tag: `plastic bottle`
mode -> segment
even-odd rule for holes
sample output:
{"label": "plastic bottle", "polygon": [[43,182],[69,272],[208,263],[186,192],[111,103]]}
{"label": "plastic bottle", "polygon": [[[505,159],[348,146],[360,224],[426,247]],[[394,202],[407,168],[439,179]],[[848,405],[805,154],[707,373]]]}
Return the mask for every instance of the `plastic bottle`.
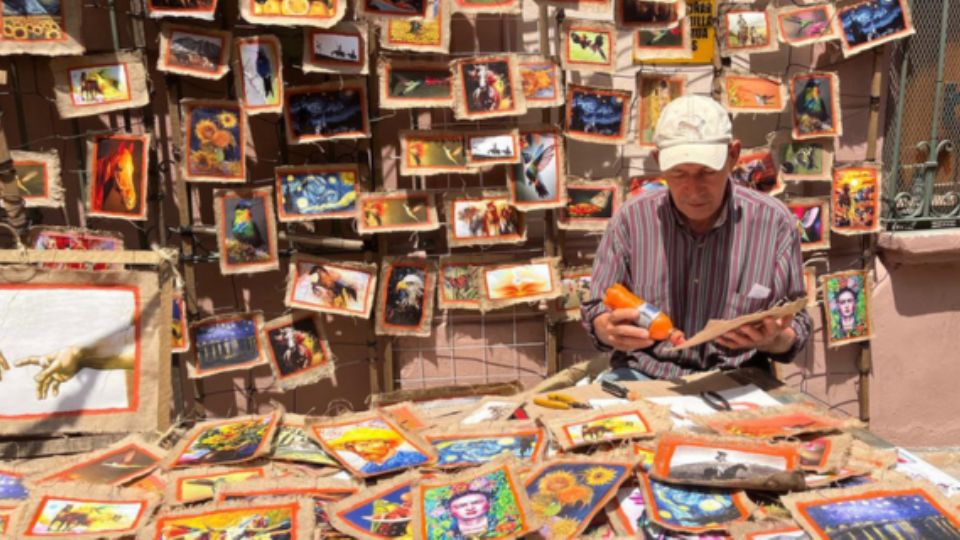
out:
{"label": "plastic bottle", "polygon": [[625,308],[638,310],[639,314],[636,325],[648,329],[651,339],[658,341],[669,339],[674,346],[678,346],[683,339],[683,334],[679,329],[675,328],[670,318],[658,308],[643,300],[621,284],[617,283],[608,288],[605,292],[603,302],[606,306],[613,310]]}

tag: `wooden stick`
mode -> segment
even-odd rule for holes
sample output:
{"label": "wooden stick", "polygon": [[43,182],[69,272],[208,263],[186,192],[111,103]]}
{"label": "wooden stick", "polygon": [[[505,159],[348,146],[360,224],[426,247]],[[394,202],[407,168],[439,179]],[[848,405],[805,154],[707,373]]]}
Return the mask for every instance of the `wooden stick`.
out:
{"label": "wooden stick", "polygon": [[[352,240],[340,238],[290,233],[283,231],[278,231],[278,239],[282,241],[287,241],[301,243],[307,245],[332,249],[362,251],[365,243],[361,240]],[[181,229],[190,234],[209,236],[216,236],[217,232],[216,227],[207,225],[190,225]]]}
{"label": "wooden stick", "polygon": [[5,264],[61,263],[86,263],[95,264],[99,263],[132,265],[139,266],[159,266],[167,259],[160,252],[139,250],[123,251],[85,251],[63,250],[17,250],[0,250],[0,263]]}

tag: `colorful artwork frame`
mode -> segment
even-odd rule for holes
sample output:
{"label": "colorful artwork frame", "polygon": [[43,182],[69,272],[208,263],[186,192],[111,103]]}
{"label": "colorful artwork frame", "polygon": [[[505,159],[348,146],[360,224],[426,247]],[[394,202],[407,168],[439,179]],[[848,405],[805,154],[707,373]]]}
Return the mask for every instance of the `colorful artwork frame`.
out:
{"label": "colorful artwork frame", "polygon": [[[52,464],[43,474],[32,477],[31,482],[37,484],[55,484],[75,482],[104,485],[122,486],[149,474],[159,466],[167,451],[154,444],[148,442],[139,435],[131,435],[101,450],[84,455],[79,461],[74,457],[61,459],[57,464]],[[115,463],[124,467],[118,470],[115,466],[110,466],[113,459],[119,459],[120,463]],[[103,469],[98,477],[98,466]],[[104,469],[108,474],[104,477]]]}
{"label": "colorful artwork frame", "polygon": [[518,66],[522,89],[528,109],[537,108],[549,108],[562,105],[565,99],[563,88],[563,74],[555,60],[541,57],[525,57],[518,59]]}
{"label": "colorful artwork frame", "polygon": [[503,191],[482,191],[445,196],[447,223],[447,244],[451,247],[461,247],[477,245],[520,244],[526,242],[527,236],[525,216],[512,206],[509,195]]}
{"label": "colorful artwork frame", "polygon": [[190,350],[190,337],[189,324],[188,305],[182,287],[176,287],[173,291],[171,321],[171,353],[184,353]]}
{"label": "colorful artwork frame", "polygon": [[[283,166],[275,168],[275,188],[278,220],[283,223],[320,220],[353,218],[356,214],[357,200],[362,189],[362,179],[358,165],[354,163],[316,164],[296,166]],[[334,202],[321,201],[320,197],[326,198],[328,193],[333,193],[338,199]]]}
{"label": "colorful artwork frame", "polygon": [[[691,60],[694,56],[689,17],[680,19],[680,24],[672,28],[660,29],[641,29],[635,31],[632,41],[632,56],[634,64],[642,63],[660,60]],[[662,46],[656,43],[664,43]]]}
{"label": "colorful artwork frame", "polygon": [[267,322],[263,325],[263,340],[268,362],[275,378],[275,386],[285,391],[333,377],[335,370],[335,358],[332,352],[320,317],[316,314],[304,315],[293,315],[287,314]]}
{"label": "colorful artwork frame", "polygon": [[214,208],[221,275],[228,275],[279,270],[279,255],[277,241],[276,221],[273,205],[274,196],[272,187],[238,190],[214,190]]}
{"label": "colorful artwork frame", "polygon": [[[491,256],[463,255],[453,255],[440,257],[438,277],[438,307],[442,310],[458,309],[471,310],[483,310],[483,290],[482,267],[491,263]],[[492,262],[507,262],[501,260]],[[460,289],[466,292],[457,292]]]}
{"label": "colorful artwork frame", "polygon": [[182,169],[183,179],[190,182],[245,183],[247,171],[246,161],[249,151],[248,145],[250,140],[247,120],[239,103],[234,101],[201,100],[183,99],[181,103],[184,113],[183,131],[182,135],[184,154]]}
{"label": "colorful artwork frame", "polygon": [[[96,485],[72,485],[68,483],[53,487],[36,489],[31,493],[31,497],[22,510],[20,523],[15,524],[16,538],[33,538],[51,536],[67,537],[78,540],[123,538],[136,533],[141,529],[157,507],[159,500],[157,495],[138,490]],[[75,522],[76,516],[68,516],[69,511],[82,515],[84,525]],[[100,511],[108,507],[112,512]],[[98,527],[97,522],[103,523]]]}
{"label": "colorful artwork frame", "polygon": [[[288,144],[302,144],[321,141],[370,138],[366,84],[362,79],[345,79],[340,81],[336,81],[307,86],[289,87],[285,88],[284,105],[284,117]],[[322,133],[307,134],[298,118],[296,128],[293,124],[294,117],[298,115],[300,110],[308,106],[307,99],[334,99],[339,99],[338,105],[353,109],[350,122],[342,122],[342,127]],[[343,99],[349,99],[352,101],[344,104]],[[314,131],[325,128],[321,127],[313,127]]]}
{"label": "colorful artwork frame", "polygon": [[429,15],[430,8],[429,4],[429,0],[417,0],[413,2],[406,2],[406,5],[414,8],[403,11],[398,5],[393,5],[388,9],[383,8],[383,2],[378,6],[374,0],[360,0],[355,7],[357,13],[368,19],[398,19],[406,21],[417,21],[426,19]]}
{"label": "colorful artwork frame", "polygon": [[[402,190],[389,192],[374,192],[361,194],[358,205],[357,230],[360,235],[368,235],[377,233],[401,231],[430,231],[438,229],[440,225],[435,201],[434,194],[426,191],[407,191]],[[411,220],[398,223],[385,223],[386,219],[393,214],[406,220],[406,216],[410,216]],[[398,205],[401,210],[396,209]]]}
{"label": "colorful artwork frame", "polygon": [[801,229],[801,248],[803,252],[830,249],[830,221],[828,217],[830,213],[830,204],[828,199],[806,198],[791,198],[785,202],[789,210],[796,215]]}
{"label": "colorful artwork frame", "polygon": [[[368,50],[369,27],[365,23],[357,22],[341,22],[329,29],[305,28],[303,39],[302,70],[306,73],[335,73],[359,75],[365,75],[369,73]],[[318,41],[325,38],[334,41],[339,47],[324,55],[322,45],[318,51]],[[343,49],[343,44],[347,44],[348,50]],[[354,46],[353,50],[349,49],[351,42]]]}
{"label": "colorful artwork frame", "polygon": [[863,164],[834,168],[833,173],[833,183],[831,191],[831,202],[832,214],[830,226],[833,231],[844,236],[875,233],[880,231],[882,175],[881,168],[872,162]]}
{"label": "colorful artwork frame", "polygon": [[[158,71],[212,80],[218,80],[225,76],[230,69],[232,34],[228,31],[214,30],[193,26],[165,22],[161,24],[160,51],[156,67]],[[188,47],[195,47],[199,50],[194,50]]]}
{"label": "colorful artwork frame", "polygon": [[[116,232],[77,228],[50,226],[36,226],[29,229],[27,244],[33,249],[40,251],[47,250],[85,250],[108,251],[122,251],[124,247],[122,235]],[[40,268],[55,270],[69,269],[97,271],[110,270],[123,270],[123,264],[99,263],[39,263]]]}
{"label": "colorful artwork frame", "polygon": [[[61,178],[61,163],[59,153],[55,150],[44,152],[34,152],[15,150],[11,150],[10,155],[15,169],[20,194],[27,208],[44,207],[61,208],[63,204],[64,191]],[[34,190],[33,186],[39,174],[39,190]]]}
{"label": "colorful artwork frame", "polygon": [[[519,130],[513,127],[513,129],[485,130],[474,132],[466,132],[465,137],[466,160],[468,167],[482,167],[487,168],[494,165],[505,165],[518,164],[521,160]],[[493,138],[492,147],[484,148],[483,143]],[[500,142],[505,144],[506,150],[501,150]]]}
{"label": "colorful artwork frame", "polygon": [[670,75],[644,73],[640,72],[637,78],[637,93],[638,97],[637,112],[637,145],[646,148],[654,147],[653,135],[662,109],[670,102],[686,93],[687,77],[682,74]]}
{"label": "colorful artwork frame", "polygon": [[[270,452],[279,421],[284,411],[279,409],[265,415],[249,415],[208,421],[200,423],[193,427],[169,453],[163,463],[164,469],[204,466],[215,466],[252,461]],[[219,442],[225,442],[228,446],[224,450],[212,447]],[[245,443],[240,447],[235,449],[231,446],[231,440]],[[249,440],[244,436],[250,433],[254,434]],[[210,439],[209,445],[204,441]]]}
{"label": "colorful artwork frame", "polygon": [[[474,57],[455,60],[450,63],[454,97],[454,117],[459,120],[477,120],[513,116],[520,116],[526,113],[526,109],[516,55],[503,55]],[[489,88],[486,92],[482,91],[484,87]],[[483,84],[478,83],[482,77]]]}
{"label": "colorful artwork frame", "polygon": [[[166,531],[175,531],[202,532],[210,529],[204,520],[217,515],[216,522],[221,523],[220,527],[232,531],[237,529],[239,525],[256,521],[264,522],[264,527],[279,532],[287,532],[290,540],[312,540],[315,523],[313,501],[307,498],[286,497],[254,502],[247,501],[216,503],[182,509],[166,509],[158,514],[150,527],[140,532],[139,540],[159,540],[172,537]],[[285,522],[289,522],[290,526],[280,530],[276,529]],[[246,533],[243,528],[237,532]]]}
{"label": "colorful artwork frame", "polygon": [[561,281],[563,293],[555,302],[553,317],[557,320],[563,322],[580,321],[582,316],[581,307],[584,301],[589,300],[590,296],[589,286],[592,279],[592,266],[574,266],[561,269]]}
{"label": "colorful artwork frame", "polygon": [[451,173],[471,173],[477,170],[467,166],[466,132],[453,132],[418,130],[404,130],[399,133],[400,145],[400,174],[406,176],[426,176]]}
{"label": "colorful artwork frame", "polygon": [[[143,221],[147,219],[147,193],[148,189],[150,135],[105,134],[93,136],[87,143],[87,172],[89,181],[87,188],[87,215],[96,217],[124,219],[134,221]],[[133,170],[129,176],[122,174],[128,170]]]}
{"label": "colorful artwork frame", "polygon": [[[61,2],[52,6],[57,6],[56,12],[47,10],[46,5],[37,4],[47,12],[43,14],[30,13],[24,8],[18,13],[6,13],[7,7],[0,11],[0,25],[3,29],[3,36],[0,40],[0,56],[23,54],[46,56],[71,56],[82,55],[86,50],[80,39],[81,34],[83,8],[73,2]],[[25,30],[25,35],[20,37],[15,34],[18,28]],[[36,32],[29,30],[29,25],[37,28]]]}
{"label": "colorful artwork frame", "polygon": [[[395,57],[380,57],[377,70],[379,93],[379,106],[384,109],[437,108],[452,108],[454,96],[449,64],[445,62],[416,61]],[[439,88],[439,95],[432,95],[434,88]],[[429,94],[421,96],[413,94],[418,92]]]}
{"label": "colorful artwork frame", "polygon": [[563,69],[569,71],[578,71],[582,73],[605,72],[615,72],[617,65],[617,29],[613,24],[597,21],[591,21],[573,20],[568,18],[561,25],[561,47],[560,62]]}
{"label": "colorful artwork frame", "polygon": [[[556,441],[564,451],[579,447],[616,441],[636,439],[651,439],[663,432],[668,431],[672,425],[668,410],[654,404],[637,402],[632,404],[614,406],[572,415],[541,416],[541,420],[550,431]],[[626,429],[617,430],[616,422],[620,422]]]}
{"label": "colorful artwork frame", "polygon": [[429,337],[432,333],[434,304],[436,292],[438,274],[434,264],[426,259],[397,257],[388,257],[383,260],[380,271],[378,302],[375,323],[375,331],[377,335]]}
{"label": "colorful artwork frame", "polygon": [[[892,19],[887,31],[873,39],[869,39],[869,35],[875,32],[877,28],[872,28],[870,32],[866,32],[861,28],[858,33],[852,30],[848,32],[848,28],[858,24],[857,19],[858,12],[868,11],[877,8],[878,3],[873,0],[865,0],[852,5],[846,5],[837,9],[837,17],[835,23],[839,31],[841,48],[845,57],[849,57],[870,49],[892,41],[901,39],[916,33],[913,24],[910,4],[904,0],[895,0],[896,7],[900,12],[900,16]],[[873,15],[872,19],[877,20],[876,13],[866,15]],[[865,39],[860,41],[861,34]]]}
{"label": "colorful artwork frame", "polygon": [[757,439],[792,438],[802,435],[817,433],[826,433],[859,427],[856,420],[835,415],[829,415],[804,405],[786,405],[781,407],[765,408],[704,416],[688,415],[692,421],[717,433],[723,435]]}
{"label": "colorful artwork frame", "polygon": [[347,4],[346,0],[331,0],[327,2],[316,0],[309,0],[307,12],[287,10],[290,5],[279,0],[269,0],[261,3],[254,0],[240,0],[240,14],[242,18],[251,23],[284,26],[305,26],[323,28],[329,28],[338,23],[344,16]]}
{"label": "colorful artwork frame", "polygon": [[794,141],[789,140],[789,137],[782,137],[778,147],[778,161],[780,165],[780,176],[782,181],[831,181],[834,162],[834,139]]}
{"label": "colorful artwork frame", "polygon": [[428,16],[422,21],[408,21],[400,19],[393,19],[381,22],[380,42],[382,49],[409,52],[448,54],[450,49],[450,42],[451,8],[446,0],[429,0]]}
{"label": "colorful artwork frame", "polygon": [[328,510],[331,525],[342,533],[363,539],[383,540],[403,536],[410,519],[412,510],[412,502],[410,498],[411,487],[419,478],[419,472],[411,471],[377,483],[355,495],[347,497],[331,505]]}
{"label": "colorful artwork frame", "polygon": [[[755,507],[742,491],[735,491],[712,488],[678,486],[659,482],[641,473],[640,478],[647,517],[654,523],[669,530],[697,534],[709,531],[722,531],[737,523],[745,522],[751,514]],[[712,498],[719,504],[710,506],[716,510],[705,515],[697,516],[689,512],[672,512],[679,509],[679,504],[669,498],[673,493],[684,494],[684,499],[688,500],[693,493],[705,499]],[[688,505],[690,509],[702,509],[699,504]],[[683,513],[691,514],[682,518]]]}
{"label": "colorful artwork frame", "polygon": [[[191,340],[195,353],[193,362],[187,364],[189,378],[201,378],[236,371],[245,371],[267,363],[261,339],[263,320],[261,312],[253,312],[228,314],[210,317],[191,323]],[[232,338],[229,352],[234,358],[223,358],[220,333]]]}
{"label": "colorful artwork frame", "polygon": [[[796,75],[790,79],[790,87],[793,129],[792,136],[794,140],[803,140],[824,137],[840,137],[843,133],[840,100],[840,85],[839,78],[836,73],[828,72],[813,72]],[[829,127],[824,127],[824,119],[813,118],[807,110],[806,102],[801,103],[798,87],[799,83],[804,83],[804,94],[809,87],[816,86],[818,96],[824,93],[829,93],[828,99],[824,100],[822,96],[814,99],[820,103],[817,105],[830,120]]]}
{"label": "colorful artwork frame", "polygon": [[151,18],[176,17],[194,18],[205,20],[213,20],[217,9],[218,0],[203,0],[199,2],[195,2],[196,6],[188,8],[183,0],[147,0],[146,4],[147,12]]}
{"label": "colorful artwork frame", "polygon": [[[541,209],[562,207],[565,203],[565,174],[564,141],[560,131],[556,127],[523,128],[520,132],[521,150],[521,163],[507,169],[507,185],[510,190],[512,203],[521,212]],[[551,186],[556,195],[546,200],[542,200],[537,185],[542,186],[549,194]]]}
{"label": "colorful artwork frame", "polygon": [[785,186],[780,179],[779,170],[774,153],[769,146],[755,148],[743,149],[731,171],[730,176],[735,184],[773,196],[780,194],[785,190]]}
{"label": "colorful artwork frame", "polygon": [[[823,275],[820,279],[825,316],[825,326],[828,347],[836,347],[847,344],[870,340],[873,335],[871,309],[871,288],[870,278],[866,271],[854,270]],[[843,316],[844,305],[852,305],[852,310],[849,316]],[[852,323],[852,328],[844,328],[850,324],[844,323],[845,318]],[[846,299],[839,298],[846,294]],[[851,303],[849,296],[853,297]]]}
{"label": "colorful artwork frame", "polygon": [[50,61],[50,68],[54,78],[54,96],[60,118],[74,118],[145,106],[151,101],[146,82],[146,72],[144,56],[140,51],[129,51],[80,57],[67,57],[55,58]]}
{"label": "colorful artwork frame", "polygon": [[[604,144],[618,145],[626,143],[629,130],[630,119],[630,109],[633,96],[633,92],[629,90],[617,89],[608,89],[569,84],[567,88],[567,93],[564,120],[564,135],[569,138],[580,141]],[[604,132],[591,132],[586,129],[588,125],[597,125],[597,120],[589,121],[582,115],[589,114],[588,110],[593,110],[597,107],[603,107],[608,103],[619,112],[618,118],[611,117],[609,122],[603,122],[612,128],[604,128]],[[593,101],[587,108],[580,102]]]}
{"label": "colorful artwork frame", "polygon": [[[681,24],[681,20],[686,17],[687,5],[684,0],[651,0],[635,2],[628,2],[628,0],[616,0],[616,20],[618,28],[633,29],[654,29],[673,28]],[[671,13],[665,21],[661,12],[665,6]],[[652,8],[652,12],[643,12]]]}
{"label": "colorful artwork frame", "polygon": [[561,292],[558,264],[560,259],[552,256],[508,264],[483,266],[481,273],[483,290],[482,310],[498,309],[514,305],[544,300],[553,300],[560,296]]}
{"label": "colorful artwork frame", "polygon": [[619,209],[623,201],[622,185],[619,179],[595,180],[572,179],[568,177],[566,184],[566,191],[567,203],[559,212],[557,218],[557,227],[562,230],[595,231],[602,231],[606,229],[609,222]]}
{"label": "colorful artwork frame", "polygon": [[[334,261],[296,253],[291,259],[284,305],[289,307],[306,310],[360,318],[369,318],[372,309],[377,280],[377,265],[344,261]],[[330,285],[325,285],[319,275],[332,276],[336,282],[343,281],[342,272],[347,272],[351,277],[360,278],[354,287],[354,296],[343,292],[335,293]],[[312,278],[313,273],[318,276],[316,280]],[[347,298],[344,294],[347,294],[353,298]]]}
{"label": "colorful artwork frame", "polygon": [[423,433],[423,437],[432,445],[438,457],[436,467],[443,469],[451,469],[484,464],[499,458],[508,458],[518,463],[532,464],[541,458],[546,444],[547,434],[541,427],[529,422],[511,421],[485,424],[469,428],[458,427],[455,433],[451,433],[450,426],[441,427]]}
{"label": "colorful artwork frame", "polygon": [[339,467],[338,462],[328,455],[317,442],[308,435],[306,425],[307,420],[305,416],[286,412],[283,416],[278,426],[273,448],[270,459],[277,461],[286,461],[304,463],[321,466],[334,467]]}
{"label": "colorful artwork frame", "polygon": [[[721,49],[728,55],[745,53],[749,54],[756,53],[776,52],[779,48],[779,42],[773,22],[775,15],[774,10],[769,7],[765,9],[734,8],[723,13],[720,20],[721,28]],[[754,30],[762,27],[762,30]]]}
{"label": "colorful artwork frame", "polygon": [[[247,37],[238,37],[234,39],[233,66],[235,91],[246,115],[250,116],[265,113],[275,113],[283,111],[283,88],[282,49],[279,39],[272,35],[259,35]],[[259,73],[265,63],[269,73]],[[255,51],[252,57],[248,51]]]}
{"label": "colorful artwork frame", "polygon": [[[835,23],[836,13],[833,1],[813,5],[784,7],[777,11],[777,28],[780,41],[791,46],[798,47],[840,39],[840,33]],[[808,29],[812,26],[812,30]]]}
{"label": "colorful artwork frame", "polygon": [[[728,73],[722,78],[722,104],[733,114],[747,113],[759,114],[768,113],[780,114],[788,103],[787,91],[780,78],[748,74]],[[756,89],[750,89],[751,84]],[[753,101],[749,100],[752,95]]]}

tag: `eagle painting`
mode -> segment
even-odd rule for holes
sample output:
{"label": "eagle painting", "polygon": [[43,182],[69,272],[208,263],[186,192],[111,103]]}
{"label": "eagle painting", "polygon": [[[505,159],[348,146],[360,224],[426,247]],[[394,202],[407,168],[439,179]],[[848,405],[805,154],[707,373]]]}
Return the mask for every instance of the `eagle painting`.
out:
{"label": "eagle painting", "polygon": [[416,327],[420,325],[423,314],[426,277],[424,269],[413,267],[397,267],[392,270],[387,286],[387,298],[384,316],[385,323],[396,326]]}

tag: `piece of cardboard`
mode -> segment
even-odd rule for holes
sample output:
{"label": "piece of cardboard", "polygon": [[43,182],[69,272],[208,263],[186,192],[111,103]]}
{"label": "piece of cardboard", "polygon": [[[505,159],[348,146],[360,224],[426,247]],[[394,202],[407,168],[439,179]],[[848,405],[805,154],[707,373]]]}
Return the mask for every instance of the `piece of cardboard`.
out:
{"label": "piece of cardboard", "polygon": [[711,319],[700,332],[685,340],[680,346],[666,348],[667,352],[686,349],[706,343],[742,326],[757,323],[768,317],[779,318],[794,315],[806,307],[808,298],[803,297],[785,304],[762,311],[728,320]]}

